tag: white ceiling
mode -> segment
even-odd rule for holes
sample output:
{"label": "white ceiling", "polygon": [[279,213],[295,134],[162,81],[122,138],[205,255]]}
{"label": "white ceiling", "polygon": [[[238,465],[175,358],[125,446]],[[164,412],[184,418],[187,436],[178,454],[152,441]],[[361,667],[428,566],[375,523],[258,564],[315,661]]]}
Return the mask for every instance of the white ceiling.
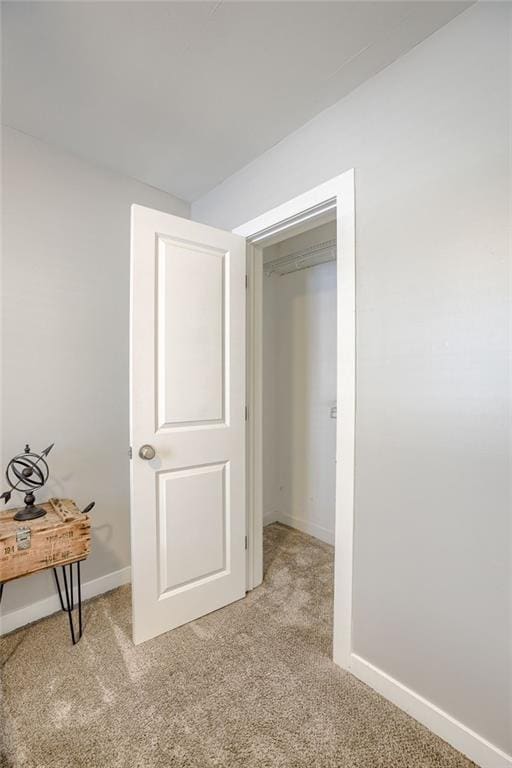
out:
{"label": "white ceiling", "polygon": [[2,72],[3,123],[190,201],[197,198],[400,56],[471,4],[462,2],[425,2],[2,2],[3,67]]}

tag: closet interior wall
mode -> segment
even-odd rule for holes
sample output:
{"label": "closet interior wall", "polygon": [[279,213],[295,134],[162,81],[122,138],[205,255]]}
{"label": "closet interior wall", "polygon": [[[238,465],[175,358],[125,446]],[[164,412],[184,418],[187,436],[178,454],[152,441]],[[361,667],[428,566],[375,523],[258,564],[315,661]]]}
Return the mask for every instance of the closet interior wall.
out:
{"label": "closet interior wall", "polygon": [[336,235],[336,222],[332,221],[264,249],[263,304],[263,508],[265,525],[276,520],[304,531],[328,543],[334,544],[335,496],[336,422],[332,410],[336,405],[336,262],[332,261],[281,275],[274,273],[268,275],[264,265],[281,256],[297,252],[309,252],[316,244],[334,242]]}

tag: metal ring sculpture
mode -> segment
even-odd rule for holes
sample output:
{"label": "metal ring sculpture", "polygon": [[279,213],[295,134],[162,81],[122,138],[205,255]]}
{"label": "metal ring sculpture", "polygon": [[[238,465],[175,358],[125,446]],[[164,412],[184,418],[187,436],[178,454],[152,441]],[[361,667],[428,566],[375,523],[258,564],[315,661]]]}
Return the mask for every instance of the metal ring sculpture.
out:
{"label": "metal ring sculpture", "polygon": [[32,452],[28,443],[23,453],[14,456],[9,462],[6,472],[6,478],[11,490],[4,492],[0,497],[7,503],[10,499],[13,491],[25,492],[25,508],[18,511],[14,516],[14,520],[29,520],[38,518],[46,514],[44,510],[35,506],[35,500],[34,491],[43,487],[49,478],[49,468],[45,458],[53,448],[53,444],[39,454]]}

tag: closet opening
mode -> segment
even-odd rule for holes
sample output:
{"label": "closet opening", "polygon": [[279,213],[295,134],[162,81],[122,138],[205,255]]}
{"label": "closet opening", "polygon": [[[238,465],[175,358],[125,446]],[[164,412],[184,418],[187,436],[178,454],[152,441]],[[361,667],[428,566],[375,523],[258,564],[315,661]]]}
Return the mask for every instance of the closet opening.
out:
{"label": "closet opening", "polygon": [[[349,670],[352,666],[352,586],[354,506],[355,338],[355,214],[354,173],[352,169],[270,210],[232,230],[247,241],[247,420],[246,424],[247,454],[247,591],[257,588],[263,579],[263,534],[265,526],[267,573],[272,561],[272,525],[287,549],[286,535],[306,545],[293,562],[316,569],[309,591],[315,590],[314,581],[318,578],[318,591],[314,599],[305,599],[310,606],[318,602],[316,597],[328,595],[322,614],[324,629],[332,624],[333,661]],[[288,574],[290,602],[300,600],[301,588],[295,567]],[[326,558],[311,556],[314,551],[328,553]],[[334,599],[332,594],[334,553]],[[315,568],[321,559],[325,567]]]}
{"label": "closet opening", "polygon": [[[334,545],[336,490],[337,336],[336,212],[334,208],[286,232],[281,233],[262,244],[262,293],[263,301],[262,324],[262,411],[263,415],[262,436],[263,526],[280,523],[330,545]],[[308,538],[292,539],[305,553],[308,549]],[[279,535],[285,540],[285,531]]]}

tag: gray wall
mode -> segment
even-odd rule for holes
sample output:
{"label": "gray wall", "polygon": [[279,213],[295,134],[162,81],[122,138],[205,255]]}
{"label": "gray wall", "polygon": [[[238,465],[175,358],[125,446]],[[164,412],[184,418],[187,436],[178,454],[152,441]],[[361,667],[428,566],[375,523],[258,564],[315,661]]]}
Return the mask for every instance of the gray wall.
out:
{"label": "gray wall", "polygon": [[512,752],[511,706],[510,493],[509,479],[510,389],[507,366],[510,91],[510,4],[483,3],[471,8],[397,62],[293,134],[193,205],[192,217],[229,229],[349,168],[356,168],[357,264],[357,372],[354,651],[434,703],[505,751]]}
{"label": "gray wall", "polygon": [[[51,478],[44,495],[70,496],[81,506],[95,498],[92,554],[83,567],[83,579],[89,580],[129,566],[128,353],[129,325],[130,203],[139,203],[188,217],[189,205],[169,195],[132,180],[91,165],[15,131],[3,129],[3,361],[2,463],[29,443],[35,450],[56,442],[50,457]],[[48,573],[11,583],[5,590],[3,614],[55,593]]]}

